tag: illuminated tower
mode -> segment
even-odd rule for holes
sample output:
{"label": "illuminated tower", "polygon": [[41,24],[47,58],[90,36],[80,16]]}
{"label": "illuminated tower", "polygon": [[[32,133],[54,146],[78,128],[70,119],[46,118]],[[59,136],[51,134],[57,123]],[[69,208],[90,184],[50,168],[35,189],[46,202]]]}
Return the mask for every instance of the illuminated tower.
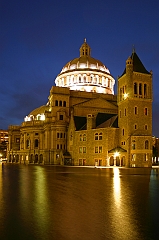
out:
{"label": "illuminated tower", "polygon": [[126,63],[126,67],[122,75],[118,79],[118,110],[120,134],[119,138],[121,147],[128,151],[127,152],[126,167],[151,167],[152,163],[152,72],[147,71],[137,55],[135,51],[133,51],[132,55],[127,59]]}

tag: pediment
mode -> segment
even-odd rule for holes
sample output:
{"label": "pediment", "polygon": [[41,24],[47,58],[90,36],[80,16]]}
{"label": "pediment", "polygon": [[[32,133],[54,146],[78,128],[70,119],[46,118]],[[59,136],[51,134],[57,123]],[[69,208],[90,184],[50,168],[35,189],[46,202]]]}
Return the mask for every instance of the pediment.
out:
{"label": "pediment", "polygon": [[108,101],[102,98],[95,98],[97,99],[93,99],[80,103],[75,105],[74,107],[78,107],[89,108],[93,108],[108,109],[117,110],[117,106],[116,106]]}

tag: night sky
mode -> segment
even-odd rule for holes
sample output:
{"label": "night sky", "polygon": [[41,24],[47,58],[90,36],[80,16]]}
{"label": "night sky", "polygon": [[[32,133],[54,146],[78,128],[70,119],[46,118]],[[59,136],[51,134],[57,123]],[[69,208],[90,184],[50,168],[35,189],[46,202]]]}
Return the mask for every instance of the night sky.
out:
{"label": "night sky", "polygon": [[79,57],[79,49],[85,37],[92,50],[91,56],[103,62],[108,68],[115,79],[124,71],[126,59],[131,55],[134,44],[137,54],[148,71],[153,70],[153,87],[154,91],[153,114],[153,134],[159,137],[159,97],[158,93],[159,85],[159,0],[136,0],[130,1],[120,0],[83,0],[79,1],[67,0],[0,0],[0,129],[8,129],[8,125],[18,125],[22,123],[25,116],[29,114],[32,110],[47,103],[49,92],[52,86],[56,77],[66,63],[74,58]]}

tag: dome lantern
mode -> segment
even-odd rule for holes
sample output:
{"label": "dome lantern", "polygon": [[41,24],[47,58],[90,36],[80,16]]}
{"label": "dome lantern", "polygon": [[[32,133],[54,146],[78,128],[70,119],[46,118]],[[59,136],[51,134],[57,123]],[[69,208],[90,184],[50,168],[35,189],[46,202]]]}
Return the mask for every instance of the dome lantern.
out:
{"label": "dome lantern", "polygon": [[90,56],[91,52],[91,48],[89,46],[86,41],[86,37],[84,40],[84,42],[80,48],[80,57],[85,56]]}

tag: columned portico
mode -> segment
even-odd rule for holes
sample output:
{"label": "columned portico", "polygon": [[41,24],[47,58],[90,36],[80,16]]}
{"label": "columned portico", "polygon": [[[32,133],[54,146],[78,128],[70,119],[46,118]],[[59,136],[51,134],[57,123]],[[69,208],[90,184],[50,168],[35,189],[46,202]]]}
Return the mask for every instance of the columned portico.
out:
{"label": "columned portico", "polygon": [[108,153],[107,166],[121,166],[119,167],[125,166],[125,153],[128,152],[124,149],[120,147],[116,147],[116,148],[109,150]]}

